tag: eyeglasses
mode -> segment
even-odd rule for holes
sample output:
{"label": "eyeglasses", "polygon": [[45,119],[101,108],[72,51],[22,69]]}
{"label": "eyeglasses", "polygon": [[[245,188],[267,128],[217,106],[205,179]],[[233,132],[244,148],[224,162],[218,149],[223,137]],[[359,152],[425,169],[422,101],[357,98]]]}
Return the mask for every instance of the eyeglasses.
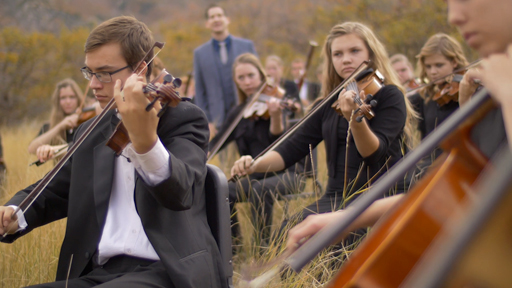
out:
{"label": "eyeglasses", "polygon": [[112,82],[112,77],[110,76],[121,71],[131,66],[129,65],[112,72],[98,72],[94,73],[89,70],[85,67],[84,67],[80,69],[83,75],[87,80],[91,80],[93,76],[97,76],[96,77],[100,82],[104,83],[108,83]]}

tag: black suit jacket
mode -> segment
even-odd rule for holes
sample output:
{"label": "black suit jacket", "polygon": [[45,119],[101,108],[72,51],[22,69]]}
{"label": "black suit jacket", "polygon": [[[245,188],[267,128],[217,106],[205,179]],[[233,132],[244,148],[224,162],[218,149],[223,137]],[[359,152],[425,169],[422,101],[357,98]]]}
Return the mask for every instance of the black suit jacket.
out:
{"label": "black suit jacket", "polygon": [[[164,265],[175,287],[221,287],[225,284],[220,254],[207,223],[205,208],[204,181],[206,173],[206,152],[209,135],[208,125],[205,115],[198,107],[190,103],[182,102],[175,108],[170,108],[160,119],[157,131],[160,139],[170,154],[171,177],[154,187],[148,185],[136,174],[134,200],[146,234]],[[70,278],[76,278],[89,272],[91,259],[96,252],[106,218],[114,172],[114,152],[104,145],[113,130],[114,111],[110,111],[51,182],[34,204],[26,211],[25,215],[28,225],[26,230],[7,237],[2,241],[10,242],[38,227],[62,218],[68,217],[65,238],[62,245],[57,272],[57,280],[65,279],[71,255],[74,255],[70,274]],[[17,193],[6,205],[18,205],[33,188],[33,185]],[[77,137],[83,133],[85,129],[92,122],[88,121],[78,128]]]}

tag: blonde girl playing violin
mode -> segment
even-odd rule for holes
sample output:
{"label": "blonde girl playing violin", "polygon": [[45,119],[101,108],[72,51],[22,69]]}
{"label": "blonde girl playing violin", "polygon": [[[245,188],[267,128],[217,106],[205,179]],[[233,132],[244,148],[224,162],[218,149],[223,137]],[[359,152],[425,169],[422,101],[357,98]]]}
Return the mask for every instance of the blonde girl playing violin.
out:
{"label": "blonde girl playing violin", "polygon": [[[253,221],[258,235],[257,240],[267,240],[270,235],[270,227],[272,216],[272,208],[275,197],[279,194],[290,194],[297,190],[301,183],[301,175],[304,164],[300,163],[288,170],[280,169],[277,173],[264,171],[243,178],[235,183],[229,183],[229,197],[232,210],[236,202],[246,201],[250,202],[253,209]],[[284,130],[282,118],[282,107],[279,99],[273,98],[267,102],[269,118],[259,117],[243,118],[221,147],[222,150],[228,143],[235,141],[237,145],[240,155],[247,155],[256,156],[281,136]],[[210,149],[214,147],[236,117],[243,109],[250,96],[256,93],[267,81],[265,70],[256,56],[246,52],[236,58],[233,65],[233,76],[237,89],[240,105],[234,108],[228,115],[225,122],[217,134],[210,143]],[[234,224],[232,232],[234,237],[239,236],[238,225]],[[236,213],[233,218],[236,224]]]}
{"label": "blonde girl playing violin", "polygon": [[[385,86],[373,95],[378,104],[373,108],[375,116],[372,120],[355,121],[356,115],[351,115],[359,107],[353,102],[356,96],[366,99],[363,91],[358,95],[353,91],[343,91],[309,119],[288,139],[280,146],[258,159],[251,165],[253,156],[245,155],[236,161],[232,169],[232,175],[246,175],[259,172],[281,171],[308,155],[310,144],[314,149],[321,141],[325,142],[328,171],[328,181],[325,194],[314,203],[304,209],[301,214],[295,215],[296,219],[300,220],[310,215],[329,212],[342,208],[345,204],[357,197],[357,192],[366,187],[402,157],[401,147],[403,138],[412,138],[413,120],[413,111],[406,98],[395,71],[391,67],[386,50],[369,28],[362,24],[353,22],[347,22],[333,27],[326,39],[323,50],[325,58],[323,90],[323,98],[346,78],[350,76],[363,61],[371,60],[370,67],[383,73]],[[337,100],[342,110],[342,115],[338,114],[331,106]],[[400,192],[407,189],[407,183],[399,183],[396,190]]]}
{"label": "blonde girl playing violin", "polygon": [[57,83],[51,97],[52,105],[52,109],[49,123],[45,123],[40,130],[38,135],[29,145],[28,152],[37,155],[39,161],[44,162],[49,159],[51,159],[60,148],[64,147],[73,140],[73,136],[79,119],[79,115],[75,113],[76,109],[80,106],[83,98],[83,94],[79,87],[74,80],[67,78]]}
{"label": "blonde girl playing violin", "polygon": [[[469,64],[459,43],[452,37],[446,34],[441,33],[431,36],[426,42],[417,56],[418,60],[417,66],[420,67],[420,78],[423,84],[430,83],[452,73],[457,70],[461,69]],[[434,84],[421,89],[418,94],[411,96],[411,101],[419,114],[420,118],[418,127],[422,138],[426,137],[430,133],[441,123],[459,107],[459,103],[455,101],[450,101],[449,103],[442,105],[433,100],[436,93],[440,91],[446,83],[445,79],[441,79]],[[455,77],[461,77],[460,75]]]}

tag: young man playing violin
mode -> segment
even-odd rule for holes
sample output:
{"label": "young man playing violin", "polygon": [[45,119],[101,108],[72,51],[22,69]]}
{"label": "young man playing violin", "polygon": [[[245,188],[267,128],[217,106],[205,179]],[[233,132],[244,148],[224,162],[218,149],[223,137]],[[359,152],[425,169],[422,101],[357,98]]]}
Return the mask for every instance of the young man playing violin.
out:
{"label": "young man playing violin", "polygon": [[[512,88],[510,78],[512,67],[512,30],[502,28],[512,26],[512,0],[494,0],[489,6],[489,1],[481,0],[447,0],[448,8],[448,19],[450,23],[456,26],[464,37],[468,45],[477,51],[483,59],[480,70],[469,70],[461,83],[459,101],[465,102],[474,91],[474,85],[468,85],[476,79],[480,79],[495,101],[500,102],[500,107],[492,111],[478,124],[473,128],[472,139],[486,156],[491,157],[493,152],[501,145],[507,143],[507,137],[510,138],[512,134],[512,99],[510,95]],[[289,237],[287,245],[289,249],[296,249],[300,241],[313,235],[331,222],[343,221],[346,214],[342,210],[335,213],[324,214],[311,216],[288,232]],[[372,226],[385,213],[401,200],[404,195],[399,195],[376,201],[350,225],[348,230],[354,230],[361,227]],[[339,240],[343,239],[344,235],[339,235]],[[509,148],[512,141],[508,138]]]}
{"label": "young man playing violin", "polygon": [[[14,216],[15,208],[35,186],[20,191],[4,206],[0,207],[0,234],[8,233],[1,241],[11,242],[40,226],[67,216],[66,234],[61,249],[55,282],[34,287],[225,287],[224,278],[220,263],[220,254],[207,224],[203,186],[206,172],[205,163],[208,138],[208,123],[203,112],[194,105],[182,101],[176,108],[168,108],[161,118],[157,117],[158,107],[146,113],[145,108],[149,102],[142,90],[151,72],[151,65],[146,66],[153,54],[143,59],[155,41],[146,25],[132,17],[116,17],[101,24],[90,33],[85,46],[85,66],[82,70],[102,108],[114,97],[117,108],[110,110],[24,214],[19,212]],[[105,144],[120,118],[123,122],[132,141],[117,158]],[[89,121],[77,128],[75,139],[92,123]],[[66,279],[69,268],[69,285]]]}

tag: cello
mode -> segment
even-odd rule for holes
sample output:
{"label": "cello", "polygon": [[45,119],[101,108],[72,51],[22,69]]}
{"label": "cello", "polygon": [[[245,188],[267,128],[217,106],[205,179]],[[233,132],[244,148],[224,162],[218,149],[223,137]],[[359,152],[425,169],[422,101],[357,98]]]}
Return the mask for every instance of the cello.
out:
{"label": "cello", "polygon": [[509,287],[512,282],[512,276],[509,271],[511,266],[510,224],[512,219],[512,211],[510,207],[512,203],[512,179],[510,175],[512,168],[512,155],[508,147],[502,147],[495,155],[489,168],[483,174],[474,189],[475,194],[471,197],[459,208],[456,216],[447,223],[442,232],[408,278],[403,287],[427,288],[442,287]]}

